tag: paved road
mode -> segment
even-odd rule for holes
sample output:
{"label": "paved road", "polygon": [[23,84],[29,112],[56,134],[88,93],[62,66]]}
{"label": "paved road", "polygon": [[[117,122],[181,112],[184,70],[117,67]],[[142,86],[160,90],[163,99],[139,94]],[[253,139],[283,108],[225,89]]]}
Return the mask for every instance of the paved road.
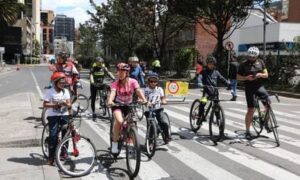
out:
{"label": "paved road", "polygon": [[[208,124],[206,122],[196,134],[190,131],[189,124],[189,109],[193,100],[200,97],[200,91],[195,89],[190,91],[185,104],[168,104],[165,108],[171,119],[173,141],[167,145],[160,145],[158,150],[151,161],[143,154],[141,167],[139,175],[136,179],[180,179],[184,180],[189,179],[257,179],[300,179],[300,113],[299,109],[300,105],[300,100],[290,98],[280,97],[281,101],[279,104],[273,98],[273,106],[280,126],[279,131],[281,143],[281,147],[275,147],[274,140],[272,134],[262,133],[265,137],[254,140],[250,142],[244,139],[243,135],[244,131],[244,116],[246,108],[244,94],[243,92],[239,92],[239,97],[236,102],[225,101],[221,103],[224,108],[226,119],[226,139],[216,145],[209,140]],[[94,123],[88,116],[82,126],[81,131],[84,135],[90,137],[96,146],[99,162],[91,174],[80,179],[129,179],[126,173],[126,166],[123,158],[114,163],[108,152],[109,142],[109,122],[104,119],[98,119]],[[46,67],[34,67],[32,68],[24,69],[20,78],[10,79],[15,83],[21,86],[18,90],[14,89],[6,89],[0,88],[0,97],[12,93],[31,91],[38,97],[43,91],[43,87],[48,84],[49,74]],[[139,137],[142,144],[144,144],[145,128],[145,119],[139,125]],[[84,88],[81,92],[89,96],[89,85],[88,80],[82,80]],[[221,99],[231,99],[230,92],[220,89]],[[69,179],[62,174],[61,179]],[[123,153],[120,157],[124,157]]]}

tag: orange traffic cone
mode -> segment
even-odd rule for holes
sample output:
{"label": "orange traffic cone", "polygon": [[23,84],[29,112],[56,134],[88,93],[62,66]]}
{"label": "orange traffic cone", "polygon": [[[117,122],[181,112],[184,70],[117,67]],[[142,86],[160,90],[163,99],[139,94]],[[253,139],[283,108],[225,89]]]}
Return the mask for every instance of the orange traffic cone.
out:
{"label": "orange traffic cone", "polygon": [[19,71],[20,69],[19,64],[17,64],[17,66],[16,70]]}

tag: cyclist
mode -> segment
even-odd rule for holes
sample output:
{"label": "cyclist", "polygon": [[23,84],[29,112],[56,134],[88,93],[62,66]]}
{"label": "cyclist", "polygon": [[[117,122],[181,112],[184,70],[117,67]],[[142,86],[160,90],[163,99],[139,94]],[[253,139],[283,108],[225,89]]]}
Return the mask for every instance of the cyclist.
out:
{"label": "cyclist", "polygon": [[113,127],[113,140],[112,144],[111,151],[114,154],[118,153],[118,143],[117,143],[120,131],[120,127],[123,121],[123,117],[122,114],[126,115],[129,111],[128,107],[124,106],[112,106],[115,103],[113,102],[120,103],[128,104],[132,103],[133,99],[133,95],[136,91],[137,96],[141,99],[142,103],[146,103],[147,102],[143,93],[138,83],[135,79],[129,77],[130,66],[127,64],[123,63],[119,63],[117,66],[118,74],[117,72],[118,78],[119,79],[112,83],[111,87],[111,91],[110,95],[108,99],[108,105],[113,107],[112,108],[112,112],[115,119]]}
{"label": "cyclist", "polygon": [[96,118],[95,109],[95,102],[98,89],[99,90],[103,90],[106,85],[105,83],[104,85],[104,80],[105,76],[109,76],[112,80],[115,80],[115,78],[111,72],[105,67],[103,58],[101,57],[96,57],[96,61],[93,65],[90,71],[90,85],[91,101],[91,105],[93,116],[93,120],[97,119]]}
{"label": "cyclist", "polygon": [[[47,118],[49,123],[49,155],[48,164],[53,166],[54,160],[56,147],[58,142],[58,127],[63,125],[67,123],[68,121],[68,117],[69,113],[68,108],[72,107],[71,106],[70,99],[70,95],[68,90],[64,88],[66,81],[66,77],[64,73],[60,72],[54,72],[52,76],[51,75],[51,80],[53,83],[53,87],[47,90],[45,94],[44,95],[44,100],[43,104],[44,108],[48,108],[47,114]],[[62,137],[66,133],[66,129],[62,131]]]}
{"label": "cyclist", "polygon": [[222,83],[228,87],[230,87],[230,83],[221,75],[219,71],[215,69],[216,67],[216,61],[215,57],[211,56],[208,56],[207,59],[207,65],[206,69],[202,72],[202,85],[204,85],[203,91],[203,95],[200,101],[199,114],[199,118],[197,122],[197,125],[199,125],[203,122],[201,121],[206,121],[206,119],[201,119],[205,117],[201,117],[204,111],[204,108],[209,98],[214,95],[215,88],[217,87],[218,80],[222,81]]}
{"label": "cyclist", "polygon": [[144,75],[144,71],[143,73],[142,69],[139,64],[139,60],[138,57],[134,56],[133,57],[129,57],[128,62],[130,66],[130,77],[136,79],[142,88],[143,87],[145,86]]}
{"label": "cyclist", "polygon": [[[153,106],[155,109],[155,113],[157,121],[163,132],[166,138],[164,140],[166,145],[167,144],[171,139],[168,129],[169,129],[169,127],[168,123],[164,117],[164,110],[161,106],[161,104],[167,104],[165,96],[162,88],[158,86],[159,77],[157,73],[151,72],[148,75],[147,80],[148,78],[148,85],[145,89],[144,91],[146,99],[148,100],[148,106]],[[146,118],[150,117],[149,116],[149,112],[146,111],[145,114]]]}
{"label": "cyclist", "polygon": [[[240,81],[244,81],[245,83],[245,92],[247,104],[248,109],[245,118],[246,133],[245,135],[246,139],[250,140],[254,138],[253,137],[250,133],[250,131],[249,131],[255,110],[255,96],[257,96],[263,99],[265,103],[270,102],[267,91],[266,90],[263,85],[263,79],[269,78],[268,77],[268,72],[265,65],[263,61],[258,58],[259,54],[259,50],[257,47],[253,46],[248,49],[248,56],[247,60],[242,63],[239,67],[237,78]],[[266,127],[267,131],[270,128]]]}

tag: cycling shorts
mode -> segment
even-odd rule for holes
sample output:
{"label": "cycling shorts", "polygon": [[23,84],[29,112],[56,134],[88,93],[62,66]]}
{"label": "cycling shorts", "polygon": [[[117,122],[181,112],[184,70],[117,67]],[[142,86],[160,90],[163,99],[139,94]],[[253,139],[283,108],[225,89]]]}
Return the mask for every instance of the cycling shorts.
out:
{"label": "cycling shorts", "polygon": [[252,87],[250,88],[246,88],[245,90],[245,94],[246,96],[247,106],[248,108],[252,108],[255,107],[255,98],[256,96],[260,98],[265,100],[265,102],[269,102],[269,96],[267,91],[264,86],[260,86],[256,88]]}

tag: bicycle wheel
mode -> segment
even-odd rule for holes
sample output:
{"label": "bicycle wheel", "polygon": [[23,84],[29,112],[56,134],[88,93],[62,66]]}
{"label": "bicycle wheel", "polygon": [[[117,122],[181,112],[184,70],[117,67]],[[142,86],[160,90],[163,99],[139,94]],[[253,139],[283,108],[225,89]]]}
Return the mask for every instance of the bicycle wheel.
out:
{"label": "bicycle wheel", "polygon": [[[165,120],[167,121],[168,125],[168,134],[171,139],[172,132],[171,131],[171,126],[169,117],[167,113],[165,112],[164,111]],[[164,133],[161,133],[162,135],[163,140],[165,141],[166,138]]]}
{"label": "bicycle wheel", "polygon": [[88,109],[89,105],[89,99],[87,98],[88,97],[82,94],[79,94],[77,97],[76,101],[72,104],[72,108],[76,116],[78,114],[78,110],[79,108],[80,112],[84,112]]}
{"label": "bicycle wheel", "polygon": [[197,132],[199,130],[200,126],[199,122],[197,125],[197,123],[198,119],[200,118],[198,114],[199,114],[199,108],[201,103],[199,99],[195,99],[193,103],[192,104],[190,111],[190,126],[192,130],[192,131]]}
{"label": "bicycle wheel", "polygon": [[279,145],[280,147],[280,144],[279,137],[277,129],[278,125],[276,120],[275,115],[271,108],[269,110],[269,115],[268,113],[269,119],[269,125],[270,125],[269,127],[272,131],[276,142],[278,147]]}
{"label": "bicycle wheel", "polygon": [[144,105],[138,104],[137,105],[134,109],[135,110],[135,114],[140,121],[143,119],[144,115]]}
{"label": "bicycle wheel", "polygon": [[219,141],[224,134],[225,123],[225,119],[224,112],[221,106],[216,104],[212,109],[210,116],[209,123],[209,127],[210,139],[214,142],[215,142]]}
{"label": "bicycle wheel", "polygon": [[156,124],[154,119],[148,119],[148,123],[147,127],[146,138],[145,137],[146,141],[145,143],[146,148],[146,152],[148,157],[151,158],[154,156],[156,148],[156,141],[157,129]]}
{"label": "bicycle wheel", "polygon": [[42,132],[41,145],[43,154],[46,159],[48,158],[49,154],[49,143],[48,145],[49,141],[49,124],[47,124],[49,123],[45,124]]}
{"label": "bicycle wheel", "polygon": [[138,173],[140,168],[141,154],[140,149],[140,145],[138,140],[136,128],[134,126],[130,126],[129,128],[128,126],[128,131],[127,131],[125,140],[126,142],[126,161],[128,172],[131,178],[132,178],[136,177]]}
{"label": "bicycle wheel", "polygon": [[100,90],[99,92],[100,96],[99,105],[100,114],[101,116],[105,116],[107,112],[106,101],[105,103],[106,99],[105,92],[102,92],[105,90]]}
{"label": "bicycle wheel", "polygon": [[63,140],[57,147],[55,156],[57,165],[61,171],[67,175],[74,177],[81,176],[85,175],[90,173],[90,172],[94,166],[96,159],[96,154],[94,145],[91,143],[89,139],[84,137],[80,135],[75,135],[75,137],[68,137]]}
{"label": "bicycle wheel", "polygon": [[42,124],[44,127],[47,123],[48,122],[47,117],[47,108],[43,108],[42,112],[41,113],[41,118]]}
{"label": "bicycle wheel", "polygon": [[263,125],[261,121],[263,121],[260,119],[262,118],[256,115],[254,115],[252,121],[252,126],[257,135],[258,136],[259,136],[263,129]]}

